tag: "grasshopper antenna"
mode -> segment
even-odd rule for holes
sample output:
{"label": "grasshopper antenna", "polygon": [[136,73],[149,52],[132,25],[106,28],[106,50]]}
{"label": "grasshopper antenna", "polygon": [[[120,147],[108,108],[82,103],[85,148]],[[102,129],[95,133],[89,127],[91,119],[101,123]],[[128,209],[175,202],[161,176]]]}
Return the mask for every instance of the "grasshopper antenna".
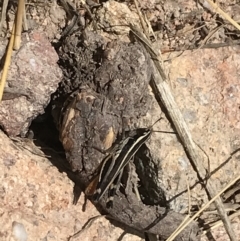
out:
{"label": "grasshopper antenna", "polygon": [[[157,131],[153,130],[153,132],[159,132],[169,134],[176,134],[176,132],[164,131]],[[154,125],[158,122],[164,118],[162,117],[161,117],[155,121],[150,127],[149,129],[152,129]]]}

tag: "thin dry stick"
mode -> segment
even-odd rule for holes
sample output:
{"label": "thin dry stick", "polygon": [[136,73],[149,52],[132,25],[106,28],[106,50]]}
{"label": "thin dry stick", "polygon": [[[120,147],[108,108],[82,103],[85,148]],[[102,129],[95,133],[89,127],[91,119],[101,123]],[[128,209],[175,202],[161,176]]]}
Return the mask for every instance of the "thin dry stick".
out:
{"label": "thin dry stick", "polygon": [[[203,158],[197,150],[196,146],[194,142],[184,119],[175,101],[170,88],[166,81],[167,79],[165,74],[158,60],[157,55],[153,49],[149,40],[134,26],[130,25],[132,31],[137,38],[144,46],[151,56],[154,63],[153,66],[154,71],[152,78],[151,85],[154,91],[156,98],[160,100],[165,107],[172,122],[182,142],[186,152],[195,170],[198,174],[200,181],[203,181],[207,175],[207,173],[203,165]],[[229,220],[224,208],[223,204],[220,198],[215,199],[215,204],[219,214],[223,222],[231,241],[237,241],[236,239]],[[216,190],[215,186],[210,177],[206,185],[207,191],[211,198],[215,196]]]}
{"label": "thin dry stick", "polygon": [[85,226],[79,231],[73,235],[68,238],[68,241],[70,241],[74,240],[79,237],[79,235],[88,230],[94,222],[98,219],[103,217],[106,218],[106,215],[97,215],[97,216],[90,218]]}
{"label": "thin dry stick", "polygon": [[[209,205],[219,198],[222,193],[223,193],[236,182],[240,179],[240,176],[237,177],[233,180],[223,189],[214,197],[207,203],[194,215],[186,222],[182,225],[180,229],[177,230],[180,232],[189,224],[203,212]],[[171,240],[172,240],[179,234],[174,234],[176,235],[171,235]]]}
{"label": "thin dry stick", "polygon": [[188,180],[186,175],[185,174],[186,183],[187,183],[188,197],[188,215],[190,215],[191,211],[191,193]]}
{"label": "thin dry stick", "polygon": [[213,7],[215,11],[221,15],[234,26],[239,30],[240,30],[240,25],[235,21],[226,13],[215,3],[210,0],[207,0],[208,3]]}
{"label": "thin dry stick", "polygon": [[237,186],[233,188],[230,190],[229,190],[225,193],[224,194],[224,200],[226,200],[231,197],[234,193],[240,190],[240,188],[238,184]]}
{"label": "thin dry stick", "polygon": [[3,93],[7,77],[8,69],[10,65],[13,48],[14,36],[15,25],[13,25],[12,33],[9,43],[6,56],[5,60],[2,74],[0,82],[0,102],[2,99]]}
{"label": "thin dry stick", "polygon": [[188,203],[189,201],[188,208],[188,214],[181,223],[178,227],[171,235],[166,241],[171,241],[174,239],[170,238],[175,235],[176,236],[181,232],[179,231],[184,224],[188,221],[190,217],[191,201],[190,189],[188,180],[186,175],[184,175],[187,185],[188,195]]}
{"label": "thin dry stick", "polygon": [[146,26],[146,24],[144,20],[143,19],[142,13],[141,12],[138,6],[138,4],[137,0],[134,0],[134,3],[138,13],[139,17],[142,27],[143,30],[145,35],[148,36],[149,39],[148,32]]}
{"label": "thin dry stick", "polygon": [[[220,220],[216,221],[215,223],[211,224],[208,225],[211,226],[208,230],[204,230],[202,235],[206,234],[207,233],[211,230],[215,229],[221,226],[222,225],[222,221]],[[240,210],[238,211],[237,211],[234,213],[230,215],[229,214],[229,219],[231,220],[235,218],[236,217],[240,216]]]}
{"label": "thin dry stick", "polygon": [[24,3],[23,5],[23,27],[24,31],[28,31],[28,27],[26,13],[26,7]]}
{"label": "thin dry stick", "polygon": [[176,236],[185,228],[185,223],[187,223],[190,217],[191,216],[187,215],[178,227],[171,235],[166,241],[173,241]]}
{"label": "thin dry stick", "polygon": [[1,16],[0,27],[0,32],[1,32],[3,24],[4,20],[5,22],[6,16],[6,12],[9,0],[5,0],[3,1],[2,10]]}
{"label": "thin dry stick", "polygon": [[15,34],[14,45],[14,50],[18,50],[20,47],[21,41],[22,25],[23,19],[24,7],[25,1],[23,0],[18,0],[18,4],[16,20]]}
{"label": "thin dry stick", "polygon": [[[154,80],[152,83],[153,88],[158,95],[168,111],[168,113],[174,125],[185,148],[185,150],[189,157],[195,170],[196,170],[201,180],[203,180],[207,175],[206,171],[203,165],[203,159],[197,150],[187,126],[183,118],[182,114],[178,108],[176,103],[172,95],[171,96],[171,91],[167,82],[159,82],[159,72],[155,72]],[[224,208],[223,203],[219,197],[215,202],[216,207],[221,218],[225,226],[227,232],[229,236],[231,241],[237,241],[236,239],[229,220]],[[210,196],[211,197],[215,196],[216,190],[215,186],[210,178],[206,184],[206,188]]]}

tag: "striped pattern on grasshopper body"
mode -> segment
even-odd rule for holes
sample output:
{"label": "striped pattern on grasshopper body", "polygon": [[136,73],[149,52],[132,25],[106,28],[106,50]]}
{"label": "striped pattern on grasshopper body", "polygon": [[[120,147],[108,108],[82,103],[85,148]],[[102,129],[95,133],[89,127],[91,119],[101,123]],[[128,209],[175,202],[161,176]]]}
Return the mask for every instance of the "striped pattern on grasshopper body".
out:
{"label": "striped pattern on grasshopper body", "polygon": [[97,202],[102,198],[104,194],[108,191],[108,196],[107,207],[112,207],[113,198],[120,183],[124,168],[129,162],[142,145],[150,138],[152,132],[152,128],[141,128],[128,132],[127,137],[122,140],[117,146],[116,148],[113,148],[114,151],[106,156],[103,161],[101,167],[100,171],[97,177],[90,183],[85,192],[88,196],[94,191],[92,199]]}

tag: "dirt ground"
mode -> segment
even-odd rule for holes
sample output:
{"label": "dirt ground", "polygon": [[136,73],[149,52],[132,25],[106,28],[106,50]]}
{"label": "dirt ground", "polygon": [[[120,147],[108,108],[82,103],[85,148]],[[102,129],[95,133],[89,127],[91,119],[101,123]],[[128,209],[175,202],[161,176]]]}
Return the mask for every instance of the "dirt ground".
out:
{"label": "dirt ground", "polygon": [[[140,175],[137,166],[132,163],[132,172],[136,174],[139,190],[151,188],[144,186],[151,178],[156,186],[143,197],[145,201],[136,205],[135,195],[118,192],[113,211],[105,210],[105,199],[96,208],[90,201],[86,202],[84,193],[79,190],[86,186],[101,157],[97,152],[81,149],[88,132],[93,142],[99,143],[111,125],[116,133],[121,132],[122,125],[119,121],[119,115],[127,116],[129,126],[145,127],[151,126],[160,116],[164,118],[154,125],[154,130],[174,131],[163,109],[160,108],[149,85],[151,69],[147,67],[150,60],[140,46],[132,44],[129,35],[129,24],[134,23],[141,28],[142,23],[134,1],[71,1],[68,10],[62,6],[63,1],[35,1],[25,4],[29,30],[22,33],[22,48],[14,52],[3,100],[0,105],[0,137],[1,163],[0,210],[1,240],[15,240],[19,241],[36,240],[144,240],[143,231],[153,217],[162,214],[162,208],[170,207],[175,222],[161,220],[156,228],[149,228],[150,232],[161,236],[161,240],[165,240],[189,211],[192,215],[210,200],[176,135],[154,132],[147,144],[151,159]],[[215,185],[216,193],[222,189],[235,177],[240,173],[239,155],[240,135],[240,111],[239,82],[240,64],[239,31],[212,7],[208,1],[151,1],[136,1],[149,37],[155,50],[160,54],[168,84],[179,108],[201,153],[205,156],[203,165],[210,174]],[[189,240],[230,240],[222,224],[210,231],[210,229],[219,219],[216,209],[212,204],[177,240],[187,240],[185,235],[189,235]],[[239,182],[221,196],[230,219],[237,240],[240,240],[240,226],[239,213],[240,205]],[[3,58],[16,10],[16,4],[10,1],[5,18],[0,22],[0,56]],[[217,1],[218,6],[234,20],[239,21],[240,5],[238,1]],[[82,90],[77,100],[73,95],[74,107],[64,110],[67,97],[77,90]],[[76,116],[78,107],[88,116],[87,122],[79,121]],[[106,109],[99,114],[96,110],[94,118],[89,114],[89,105],[94,102],[96,109]],[[126,216],[122,216],[122,209],[126,209],[125,202],[133,203]],[[128,100],[125,106],[120,105],[121,100],[115,98],[122,95]],[[114,221],[103,216],[106,211],[119,220]],[[73,126],[66,117],[75,115]],[[144,211],[145,215],[135,218],[133,214]],[[167,200],[167,206],[158,204],[163,198]],[[69,142],[72,138],[76,142],[71,150]],[[65,117],[67,125],[62,124]],[[82,99],[88,104],[83,106]],[[121,85],[117,85],[122,77]],[[122,85],[127,92],[121,90]],[[196,232],[199,236],[193,238]],[[88,124],[89,130],[84,129]]]}

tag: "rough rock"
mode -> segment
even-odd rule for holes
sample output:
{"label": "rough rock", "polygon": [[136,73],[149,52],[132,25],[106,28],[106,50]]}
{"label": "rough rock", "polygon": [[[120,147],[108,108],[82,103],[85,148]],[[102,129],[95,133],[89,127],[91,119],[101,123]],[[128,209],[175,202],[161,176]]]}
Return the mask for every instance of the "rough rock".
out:
{"label": "rough rock", "polygon": [[[56,167],[45,157],[43,152],[34,145],[31,140],[17,139],[14,141],[10,140],[6,135],[0,132],[0,151],[2,154],[0,158],[0,169],[2,174],[0,179],[1,183],[0,192],[0,210],[1,216],[0,223],[1,227],[0,236],[0,240],[21,241],[25,240],[20,238],[28,237],[28,240],[48,240],[65,241],[83,228],[89,219],[100,214],[93,205],[89,202],[85,206],[87,210],[83,212],[84,196],[82,195],[77,205],[73,205],[73,182],[67,177],[66,173],[60,173]],[[69,240],[98,240],[107,241],[117,240],[121,235],[125,241],[130,240],[138,241],[141,238],[126,233],[121,229],[114,226],[103,216],[97,219],[85,230],[77,237]],[[59,162],[60,157],[57,157]]]}
{"label": "rough rock", "polygon": [[49,104],[52,93],[56,91],[58,84],[61,80],[62,74],[60,69],[57,64],[58,56],[44,32],[34,31],[29,34],[29,40],[24,36],[20,49],[16,51],[12,59],[12,62],[10,66],[9,73],[3,98],[4,99],[0,104],[0,124],[6,133],[11,136],[21,135],[25,135],[32,120],[40,114],[44,114],[44,108]]}
{"label": "rough rock", "polygon": [[[34,155],[23,148],[18,147],[2,133],[0,133],[0,141],[1,157],[0,166],[2,175],[1,184],[1,202],[0,206],[1,214],[1,239],[6,240],[12,235],[12,226],[14,221],[24,225],[29,240],[53,240],[65,240],[82,228],[89,218],[99,214],[91,203],[87,202],[87,211],[82,213],[83,195],[76,206],[72,205],[73,195],[73,184],[65,174],[60,172],[45,158]],[[238,135],[239,129],[238,111],[239,97],[234,90],[238,89],[238,58],[239,47],[232,47],[212,50],[200,50],[196,52],[190,51],[176,58],[172,58],[167,67],[169,74],[173,91],[178,104],[182,110],[194,136],[194,140],[205,150],[210,157],[211,170],[225,162],[232,152],[239,147]],[[154,133],[149,144],[156,143],[159,157],[162,165],[161,174],[165,176],[163,183],[172,197],[186,189],[185,172],[191,187],[196,181],[193,172],[188,171],[190,167],[186,157],[174,135]],[[137,237],[123,234],[122,230],[115,227],[102,217],[94,222],[90,228],[79,235],[78,239],[85,240],[117,240],[122,235],[124,240],[141,240]],[[238,151],[225,165],[215,173],[213,177],[219,189],[231,180],[235,175],[239,174]],[[198,184],[191,192],[192,203],[202,204],[202,199],[207,200],[205,192]],[[227,235],[222,226],[212,232],[216,240],[227,240]],[[178,196],[179,210],[186,210],[188,200],[187,193],[183,193],[182,196]],[[239,219],[237,216],[233,222],[235,233],[239,236]],[[165,130],[169,128],[168,124],[161,122],[153,129],[160,130]],[[154,119],[160,116],[156,113],[157,103],[149,111],[148,115],[155,114]],[[29,148],[25,143],[23,147]]]}

